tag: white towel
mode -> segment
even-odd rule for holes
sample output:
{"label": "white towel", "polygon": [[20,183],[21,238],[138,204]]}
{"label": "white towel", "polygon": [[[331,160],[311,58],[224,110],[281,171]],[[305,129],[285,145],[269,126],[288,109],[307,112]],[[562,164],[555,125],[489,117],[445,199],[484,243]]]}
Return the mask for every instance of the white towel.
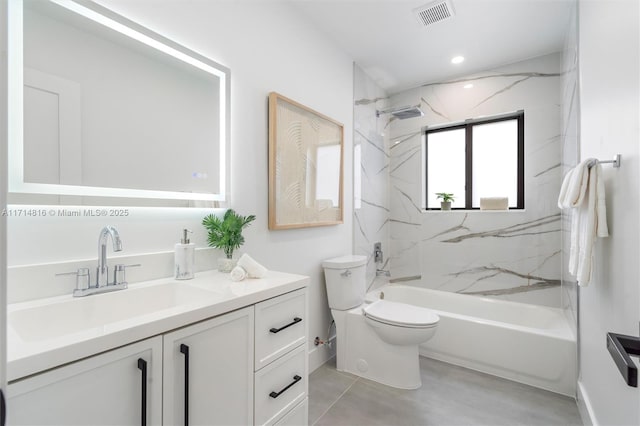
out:
{"label": "white towel", "polygon": [[588,164],[598,160],[592,159],[588,159],[583,161],[574,168],[569,171],[565,177],[562,184],[560,194],[558,201],[558,207],[563,208],[569,208],[576,207],[582,204],[586,193],[589,169]]}
{"label": "white towel", "polygon": [[480,197],[480,210],[508,210],[508,197]]}
{"label": "white towel", "polygon": [[267,275],[268,270],[263,266],[256,261],[247,254],[245,252],[240,258],[237,263],[237,264],[246,270],[249,277],[252,278],[262,278]]}
{"label": "white towel", "polygon": [[230,273],[231,280],[236,282],[241,281],[245,279],[247,275],[247,273],[244,268],[243,268],[239,266],[235,266]]}
{"label": "white towel", "polygon": [[[572,208],[571,239],[568,270],[572,275],[576,275],[579,285],[584,286],[588,285],[591,279],[593,248],[596,237],[608,237],[606,218],[605,191],[604,182],[601,176],[601,165],[594,159],[587,159],[568,172],[563,182],[558,202],[559,208]],[[590,169],[589,164],[594,164]]]}

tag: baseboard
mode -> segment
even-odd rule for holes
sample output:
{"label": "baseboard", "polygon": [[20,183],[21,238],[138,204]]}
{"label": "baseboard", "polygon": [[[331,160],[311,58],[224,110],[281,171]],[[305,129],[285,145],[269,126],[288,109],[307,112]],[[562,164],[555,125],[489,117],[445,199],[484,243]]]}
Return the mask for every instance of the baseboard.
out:
{"label": "baseboard", "polygon": [[593,408],[590,402],[588,395],[585,390],[581,382],[578,380],[577,387],[577,404],[579,412],[584,426],[599,426],[593,411]]}

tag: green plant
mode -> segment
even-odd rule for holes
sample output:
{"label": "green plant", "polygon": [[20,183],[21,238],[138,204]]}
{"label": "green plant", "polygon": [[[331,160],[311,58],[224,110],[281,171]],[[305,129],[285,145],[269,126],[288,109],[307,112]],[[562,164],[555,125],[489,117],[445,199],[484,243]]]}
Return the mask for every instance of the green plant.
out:
{"label": "green plant", "polygon": [[205,217],[202,222],[203,226],[208,230],[208,245],[212,247],[222,249],[228,259],[232,258],[234,250],[238,249],[245,241],[241,231],[255,219],[255,215],[244,216],[238,215],[234,210],[230,209],[225,212],[223,219],[211,214]]}
{"label": "green plant", "polygon": [[442,192],[443,193],[436,193],[437,199],[441,199],[443,203],[444,202],[453,202],[454,200],[454,194],[450,193],[446,193]]}

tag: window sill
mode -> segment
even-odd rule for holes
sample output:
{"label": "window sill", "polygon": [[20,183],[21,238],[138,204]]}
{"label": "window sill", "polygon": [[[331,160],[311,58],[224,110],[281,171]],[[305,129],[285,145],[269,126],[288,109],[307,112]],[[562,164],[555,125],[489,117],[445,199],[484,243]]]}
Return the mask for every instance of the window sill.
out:
{"label": "window sill", "polygon": [[450,210],[432,209],[422,209],[422,213],[431,214],[431,213],[440,214],[463,213],[486,214],[509,214],[526,213],[526,209],[520,209],[498,210],[491,210],[469,209],[454,209]]}

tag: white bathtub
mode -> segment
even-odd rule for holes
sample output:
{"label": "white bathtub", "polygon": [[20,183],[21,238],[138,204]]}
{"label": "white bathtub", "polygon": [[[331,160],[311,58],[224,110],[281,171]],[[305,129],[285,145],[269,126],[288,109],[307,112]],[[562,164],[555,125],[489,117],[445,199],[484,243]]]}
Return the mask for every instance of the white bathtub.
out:
{"label": "white bathtub", "polygon": [[367,299],[371,301],[378,298],[380,292],[384,292],[384,299],[426,307],[438,313],[440,320],[435,336],[419,348],[421,355],[502,377],[573,397],[576,390],[576,340],[562,311],[558,309],[413,287],[404,285],[390,284],[369,293]]}

